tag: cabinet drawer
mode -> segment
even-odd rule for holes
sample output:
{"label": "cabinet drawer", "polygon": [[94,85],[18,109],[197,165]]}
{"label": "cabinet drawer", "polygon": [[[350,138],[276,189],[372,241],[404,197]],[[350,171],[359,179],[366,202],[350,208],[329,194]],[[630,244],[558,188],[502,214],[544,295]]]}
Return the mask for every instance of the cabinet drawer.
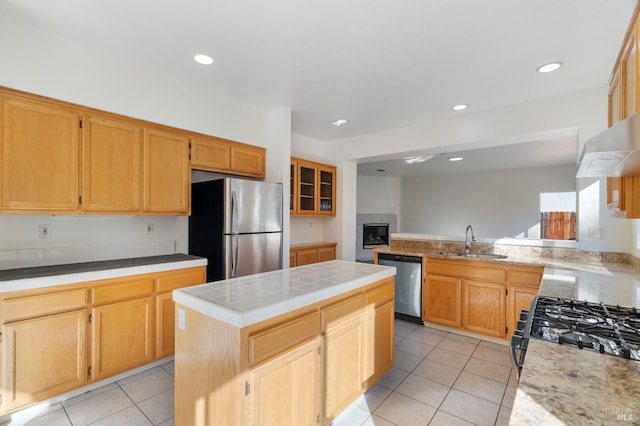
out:
{"label": "cabinet drawer", "polygon": [[153,281],[150,277],[148,278],[130,281],[123,281],[111,284],[97,286],[91,289],[91,304],[97,304],[108,303],[120,300],[144,296],[152,294],[153,290]]}
{"label": "cabinet drawer", "polygon": [[170,275],[160,277],[156,279],[156,292],[161,293],[168,292],[178,288],[194,285],[203,284],[205,281],[204,267],[192,270],[186,271]]}
{"label": "cabinet drawer", "polygon": [[448,276],[452,276],[467,279],[500,283],[505,283],[506,275],[505,269],[489,268],[480,266],[477,262],[468,262],[473,265],[465,265],[458,263],[433,262],[427,261],[426,264],[427,274]]}
{"label": "cabinet drawer", "polygon": [[80,289],[15,299],[2,302],[2,319],[4,323],[21,319],[34,317],[81,308],[87,305],[86,289]]}
{"label": "cabinet drawer", "polygon": [[306,340],[314,337],[318,334],[319,318],[319,314],[316,310],[312,312],[287,322],[249,336],[249,363],[252,365],[258,363]]}
{"label": "cabinet drawer", "polygon": [[516,284],[530,286],[538,288],[540,286],[542,274],[537,272],[519,271],[514,271],[510,270],[512,271],[507,271],[507,280],[509,284]]}
{"label": "cabinet drawer", "polygon": [[395,284],[393,279],[389,279],[388,283],[381,286],[368,291],[365,294],[366,305],[368,306],[372,304],[376,307],[380,306],[387,302],[392,301],[394,297],[394,284]]}
{"label": "cabinet drawer", "polygon": [[339,324],[341,319],[344,319],[360,312],[364,306],[364,299],[363,294],[358,294],[329,306],[321,308],[321,330],[324,332],[330,326]]}

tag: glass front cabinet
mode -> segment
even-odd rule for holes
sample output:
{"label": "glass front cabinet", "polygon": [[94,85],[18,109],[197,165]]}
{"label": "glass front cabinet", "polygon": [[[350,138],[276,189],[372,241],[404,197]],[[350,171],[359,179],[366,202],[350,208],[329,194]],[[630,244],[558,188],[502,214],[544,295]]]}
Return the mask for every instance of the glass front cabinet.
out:
{"label": "glass front cabinet", "polygon": [[294,216],[312,215],[313,216],[335,216],[336,206],[336,188],[335,184],[336,178],[336,167],[329,165],[296,158],[291,158],[291,179],[290,214]]}

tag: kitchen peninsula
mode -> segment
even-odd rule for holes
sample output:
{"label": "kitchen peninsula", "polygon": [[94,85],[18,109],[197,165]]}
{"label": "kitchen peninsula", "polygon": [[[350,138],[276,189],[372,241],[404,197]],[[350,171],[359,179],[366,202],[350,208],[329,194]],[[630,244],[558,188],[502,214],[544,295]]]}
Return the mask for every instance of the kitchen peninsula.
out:
{"label": "kitchen peninsula", "polygon": [[277,419],[283,424],[327,424],[393,366],[394,278],[396,268],[336,260],[205,284],[174,291],[173,296],[177,309],[175,367],[175,425],[200,425],[219,424],[232,425],[265,424]]}

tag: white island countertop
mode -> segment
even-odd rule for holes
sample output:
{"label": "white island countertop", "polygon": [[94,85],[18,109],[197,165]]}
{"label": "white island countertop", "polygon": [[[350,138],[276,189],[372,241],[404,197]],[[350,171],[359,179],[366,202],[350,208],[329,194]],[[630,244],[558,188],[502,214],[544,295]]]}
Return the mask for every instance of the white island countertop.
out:
{"label": "white island countertop", "polygon": [[330,261],[274,271],[220,281],[174,290],[172,299],[178,303],[203,314],[241,328],[358,288],[376,281],[393,276],[396,272],[394,267],[338,260]]}

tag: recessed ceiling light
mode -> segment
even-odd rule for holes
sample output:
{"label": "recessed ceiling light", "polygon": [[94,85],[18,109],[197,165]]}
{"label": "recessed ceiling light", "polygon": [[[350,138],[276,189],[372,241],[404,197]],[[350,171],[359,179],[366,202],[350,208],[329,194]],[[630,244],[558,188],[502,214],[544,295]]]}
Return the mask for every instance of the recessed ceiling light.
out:
{"label": "recessed ceiling light", "polygon": [[198,54],[194,56],[195,61],[201,64],[205,65],[209,65],[213,63],[213,59],[210,56],[202,54]]}
{"label": "recessed ceiling light", "polygon": [[339,127],[343,125],[348,123],[348,120],[344,119],[339,119],[333,122],[334,125]]}
{"label": "recessed ceiling light", "polygon": [[448,158],[449,161],[454,162],[463,160],[463,157],[452,157]]}
{"label": "recessed ceiling light", "polygon": [[563,66],[563,63],[559,61],[555,62],[548,63],[540,66],[535,70],[539,73],[547,73],[555,71],[559,69]]}
{"label": "recessed ceiling light", "polygon": [[465,109],[469,106],[465,104],[459,104],[452,107],[452,110],[456,111],[460,111]]}
{"label": "recessed ceiling light", "polygon": [[407,157],[404,160],[407,164],[420,163],[427,161],[434,157],[433,155],[423,155],[419,156]]}

